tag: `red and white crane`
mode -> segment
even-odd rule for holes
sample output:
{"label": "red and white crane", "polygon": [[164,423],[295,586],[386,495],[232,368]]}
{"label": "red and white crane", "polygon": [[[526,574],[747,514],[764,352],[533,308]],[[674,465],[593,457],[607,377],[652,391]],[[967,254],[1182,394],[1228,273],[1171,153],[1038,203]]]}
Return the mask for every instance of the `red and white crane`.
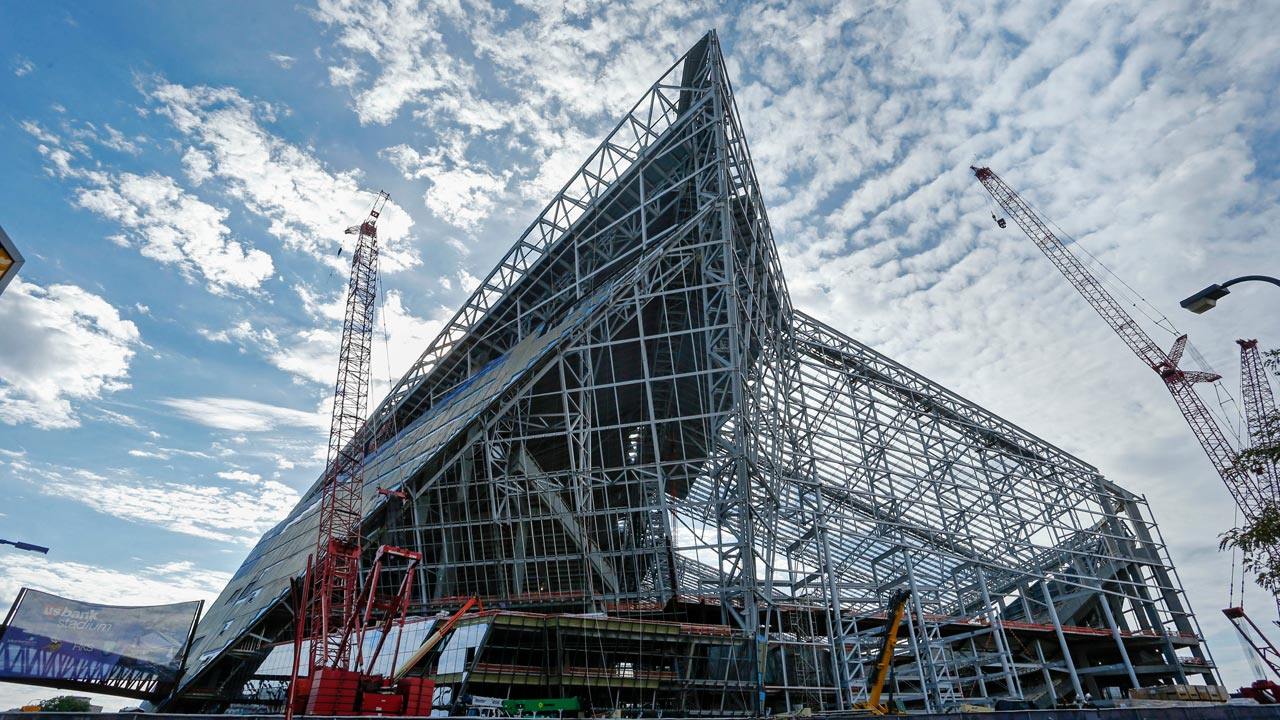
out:
{"label": "red and white crane", "polygon": [[[1268,462],[1251,471],[1240,468],[1238,454],[1192,385],[1221,379],[1215,374],[1178,368],[1188,337],[1179,336],[1168,353],[1163,351],[1068,248],[1060,241],[1028,204],[989,168],[971,167],[979,181],[1001,207],[1023,230],[1135,354],[1160,377],[1244,516],[1252,521],[1277,497],[1276,468]],[[1274,415],[1274,401],[1254,341],[1241,341],[1242,387],[1250,436],[1265,442],[1266,434],[1257,432]],[[1280,678],[1280,655],[1239,605],[1223,610],[1249,648]],[[1262,677],[1250,687],[1241,689],[1261,702],[1280,702],[1280,685]],[[1266,553],[1274,555],[1280,548],[1269,548]],[[999,226],[1007,226],[1003,219],[997,219]]]}
{"label": "red and white crane", "polygon": [[1184,370],[1179,367],[1187,340],[1185,334],[1177,338],[1167,353],[1138,325],[1101,283],[1055,235],[1023,199],[989,168],[971,167],[977,178],[1007,215],[1012,218],[1126,344],[1137,357],[1160,376],[1206,454],[1244,515],[1252,520],[1266,502],[1276,498],[1274,485],[1261,482],[1237,467],[1235,450],[1208,408],[1193,387],[1196,383],[1217,381],[1220,377],[1212,373]]}
{"label": "red and white crane", "polygon": [[376,222],[390,195],[381,191],[363,224],[346,229],[346,233],[359,235],[353,255],[342,334],[326,465],[319,507],[319,527],[310,592],[311,674],[323,668],[349,668],[350,642],[344,631],[349,621],[359,613],[357,604],[360,582],[360,527],[363,516],[363,470],[366,448],[360,437],[364,424],[371,378],[371,357],[377,282],[378,247]]}
{"label": "red and white crane", "polygon": [[[371,673],[394,627],[405,625],[420,553],[384,545],[378,548],[363,586],[361,576],[364,465],[371,448],[364,430],[370,385],[378,258],[377,221],[390,196],[380,191],[365,221],[345,231],[357,237],[348,285],[326,465],[320,490],[317,543],[305,577],[294,584],[298,610],[294,644],[293,676],[285,716],[297,714],[348,715],[376,715],[429,714],[433,683],[421,678],[397,678],[398,682]],[[389,596],[378,595],[381,572],[394,564],[402,575],[396,592]],[[303,640],[309,641],[309,662],[305,673],[299,678]],[[364,640],[367,630],[379,630],[375,645],[366,652]],[[395,632],[394,654],[399,655],[400,634]]]}

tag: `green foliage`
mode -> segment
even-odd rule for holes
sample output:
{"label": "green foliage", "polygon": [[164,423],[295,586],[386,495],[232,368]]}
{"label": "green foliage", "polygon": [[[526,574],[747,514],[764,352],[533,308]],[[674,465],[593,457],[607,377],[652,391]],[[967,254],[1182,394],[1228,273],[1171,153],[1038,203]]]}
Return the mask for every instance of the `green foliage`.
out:
{"label": "green foliage", "polygon": [[1220,549],[1235,548],[1241,551],[1243,568],[1255,576],[1258,585],[1273,593],[1280,593],[1280,557],[1275,550],[1280,544],[1280,503],[1268,501],[1263,506],[1253,522],[1221,534]]}
{"label": "green foliage", "polygon": [[68,696],[58,696],[56,697],[44,700],[39,703],[42,712],[89,712],[91,709],[90,701],[82,697]]}

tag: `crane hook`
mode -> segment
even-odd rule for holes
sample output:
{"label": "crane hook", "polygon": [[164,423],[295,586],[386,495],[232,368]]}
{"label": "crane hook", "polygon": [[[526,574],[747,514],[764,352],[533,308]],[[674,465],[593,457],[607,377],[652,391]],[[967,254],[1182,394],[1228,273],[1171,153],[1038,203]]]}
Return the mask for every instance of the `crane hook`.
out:
{"label": "crane hook", "polygon": [[1001,229],[1007,228],[1007,223],[1006,219],[1002,218],[997,218],[993,212],[991,217]]}

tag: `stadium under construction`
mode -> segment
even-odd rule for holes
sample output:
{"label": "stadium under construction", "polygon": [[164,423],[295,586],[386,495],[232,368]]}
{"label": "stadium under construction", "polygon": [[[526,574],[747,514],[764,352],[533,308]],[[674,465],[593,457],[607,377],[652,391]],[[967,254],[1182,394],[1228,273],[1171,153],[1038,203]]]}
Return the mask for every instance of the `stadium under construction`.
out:
{"label": "stadium under construction", "polygon": [[[646,92],[516,242],[364,426],[364,547],[387,544],[421,553],[408,622],[395,633],[400,660],[413,655],[409,674],[434,678],[436,710],[461,714],[478,699],[577,698],[584,712],[719,716],[851,709],[867,702],[873,666],[889,624],[900,628],[888,655],[888,692],[906,707],[936,712],[962,704],[1021,697],[1042,707],[1114,688],[1216,682],[1214,666],[1146,501],[1102,477],[1096,469],[792,307],[715,33],[703,38]],[[199,624],[181,683],[159,706],[174,712],[212,712],[280,705],[291,670],[285,659],[297,626],[293,594],[316,542],[319,480],[287,518],[263,537]],[[473,596],[484,609],[465,614],[429,653],[413,651]],[[392,559],[378,578],[391,593],[404,572]]]}

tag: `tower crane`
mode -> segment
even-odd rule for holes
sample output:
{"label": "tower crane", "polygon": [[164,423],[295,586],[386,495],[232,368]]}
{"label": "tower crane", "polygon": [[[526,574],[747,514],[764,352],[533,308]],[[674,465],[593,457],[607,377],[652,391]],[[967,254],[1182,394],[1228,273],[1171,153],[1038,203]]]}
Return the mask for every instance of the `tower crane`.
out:
{"label": "tower crane", "polygon": [[1191,429],[1237,504],[1247,518],[1253,519],[1268,500],[1275,499],[1275,486],[1264,485],[1236,466],[1236,452],[1193,386],[1201,382],[1212,382],[1221,378],[1216,374],[1182,369],[1178,366],[1187,342],[1186,334],[1177,338],[1167,353],[1138,325],[1101,283],[1055,235],[1023,199],[988,167],[971,167],[977,178],[1006,214],[1013,219],[1140,360],[1160,376]]}
{"label": "tower crane", "polygon": [[[358,237],[351,261],[326,465],[320,491],[317,544],[303,577],[292,582],[296,611],[291,681],[285,707],[286,720],[298,715],[354,716],[427,716],[433,711],[434,679],[407,674],[426,652],[420,648],[409,663],[398,666],[402,632],[396,634],[390,668],[399,670],[393,674],[375,674],[374,668],[394,628],[405,628],[421,553],[381,544],[361,585],[364,464],[375,443],[366,426],[377,281],[377,221],[390,196],[380,191],[365,221],[344,231]],[[400,577],[398,588],[390,596],[378,593],[385,584],[381,573],[395,564]],[[473,598],[429,642],[436,645],[478,599]],[[304,638],[310,642],[309,661],[305,674],[300,675]],[[378,494],[404,499],[405,493],[379,488]],[[378,633],[369,648],[364,641],[369,631]]]}
{"label": "tower crane", "polygon": [[[419,553],[384,545],[378,548],[362,588],[360,571],[365,459],[370,450],[364,427],[371,377],[371,360],[378,267],[377,221],[390,196],[379,192],[365,221],[344,231],[358,237],[351,261],[325,471],[321,483],[316,547],[304,576],[293,584],[297,607],[292,678],[285,713],[289,719],[296,714],[352,715],[371,714],[421,714],[430,710],[432,684],[419,678],[388,683],[371,672],[394,625],[405,625]],[[386,598],[378,594],[381,571],[393,562],[404,566],[397,593]],[[303,638],[309,640],[309,660],[305,675],[299,677]],[[375,645],[367,653],[364,641],[366,630],[381,625]],[[400,649],[397,635],[395,653]]]}
{"label": "tower crane", "polygon": [[380,191],[365,222],[345,231],[358,236],[352,260],[342,334],[326,465],[320,500],[318,535],[310,594],[311,675],[324,668],[349,668],[350,644],[343,630],[358,612],[359,566],[361,552],[360,525],[362,520],[364,445],[359,439],[364,421],[371,376],[371,356],[377,281],[378,248],[376,223],[390,195]]}
{"label": "tower crane", "polygon": [[[1255,339],[1241,339],[1236,342],[1240,346],[1241,370],[1241,394],[1245,414],[1248,443],[1251,448],[1274,448],[1277,443],[1275,420],[1275,401]],[[1243,606],[1227,608],[1223,611],[1243,637],[1247,645],[1252,648],[1280,679],[1280,655],[1246,614]],[[1255,481],[1274,496],[1280,486],[1277,482],[1277,471],[1274,462],[1259,462],[1253,467],[1247,467],[1242,471],[1254,473]],[[1280,612],[1280,596],[1276,596],[1277,608]]]}

